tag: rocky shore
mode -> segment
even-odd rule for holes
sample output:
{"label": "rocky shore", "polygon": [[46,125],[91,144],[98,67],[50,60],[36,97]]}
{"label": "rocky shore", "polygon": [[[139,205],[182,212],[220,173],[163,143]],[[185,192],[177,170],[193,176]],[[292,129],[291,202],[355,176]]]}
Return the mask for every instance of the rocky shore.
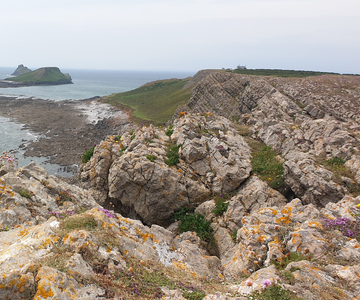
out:
{"label": "rocky shore", "polygon": [[[145,299],[183,300],[310,299],[360,299],[360,172],[359,137],[360,78],[348,76],[324,76],[302,79],[249,76],[207,70],[194,77],[195,84],[192,99],[175,113],[172,121],[164,127],[142,126],[108,136],[95,146],[93,155],[79,169],[80,186],[70,184],[48,174],[34,163],[18,169],[11,157],[0,157],[0,298],[23,299]],[[83,121],[94,103],[66,102],[48,104],[75,111]],[[26,114],[21,105],[14,105],[17,115]],[[62,121],[58,115],[54,123]],[[50,119],[37,125],[44,126]]]}
{"label": "rocky shore", "polygon": [[25,156],[41,156],[49,158],[49,162],[58,164],[64,166],[78,165],[81,161],[81,157],[84,151],[97,144],[109,134],[116,134],[122,132],[127,129],[130,125],[127,114],[105,104],[97,103],[97,99],[91,99],[79,101],[54,101],[32,98],[0,96],[0,115],[9,118],[25,125],[26,128],[41,136],[39,139],[26,146]]}

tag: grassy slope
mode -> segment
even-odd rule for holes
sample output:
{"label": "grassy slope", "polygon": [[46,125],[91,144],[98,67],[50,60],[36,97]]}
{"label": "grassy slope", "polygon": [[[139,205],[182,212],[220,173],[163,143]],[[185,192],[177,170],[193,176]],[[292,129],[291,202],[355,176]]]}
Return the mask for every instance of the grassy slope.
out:
{"label": "grassy slope", "polygon": [[60,71],[59,68],[55,67],[43,67],[45,68],[41,68],[34,71],[23,74],[16,77],[8,78],[6,80],[21,82],[29,84],[40,84],[63,83],[70,83],[71,81],[69,76],[67,76]]}
{"label": "grassy slope", "polygon": [[121,108],[130,108],[132,111],[132,115],[137,122],[147,121],[156,124],[166,123],[173,115],[179,105],[187,103],[191,96],[191,89],[185,90],[183,88],[185,84],[190,80],[188,79],[170,79],[168,80],[162,80],[149,83],[131,91],[115,94],[102,98],[102,101]]}

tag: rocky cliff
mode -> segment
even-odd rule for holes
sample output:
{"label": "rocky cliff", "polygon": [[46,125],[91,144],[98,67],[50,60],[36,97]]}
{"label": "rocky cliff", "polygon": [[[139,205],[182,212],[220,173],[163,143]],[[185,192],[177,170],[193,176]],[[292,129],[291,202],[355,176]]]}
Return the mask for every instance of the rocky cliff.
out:
{"label": "rocky cliff", "polygon": [[80,169],[79,176],[81,187],[70,185],[50,175],[34,164],[17,169],[12,158],[4,154],[0,171],[1,210],[0,295],[5,299],[232,299],[360,299],[360,183],[358,106],[360,93],[360,77],[327,75],[300,79],[250,76],[217,71],[201,71],[188,84],[194,86],[191,101],[176,112],[171,123],[164,127],[142,126],[119,136],[109,136],[95,147],[93,155]]}
{"label": "rocky cliff", "polygon": [[11,75],[14,76],[18,76],[22,74],[24,74],[30,72],[31,72],[31,70],[22,64],[21,63]]}

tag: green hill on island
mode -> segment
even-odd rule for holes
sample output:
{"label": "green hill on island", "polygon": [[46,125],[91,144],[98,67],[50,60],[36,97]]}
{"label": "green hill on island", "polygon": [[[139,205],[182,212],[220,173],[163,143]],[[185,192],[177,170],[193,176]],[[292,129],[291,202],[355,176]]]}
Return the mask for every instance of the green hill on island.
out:
{"label": "green hill on island", "polygon": [[62,73],[59,68],[55,67],[44,67],[15,77],[8,78],[5,80],[17,82],[26,85],[50,85],[67,84],[71,84],[72,82],[70,75]]}

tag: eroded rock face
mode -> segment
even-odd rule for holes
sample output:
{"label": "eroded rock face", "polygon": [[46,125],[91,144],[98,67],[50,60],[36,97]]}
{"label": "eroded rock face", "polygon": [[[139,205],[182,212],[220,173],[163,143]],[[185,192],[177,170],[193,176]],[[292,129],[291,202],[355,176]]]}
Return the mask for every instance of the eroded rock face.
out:
{"label": "eroded rock face", "polygon": [[[328,75],[316,77],[300,78],[281,78],[261,76],[249,76],[218,71],[208,71],[199,72],[195,77],[197,84],[193,91],[193,95],[189,103],[181,107],[178,111],[207,112],[215,113],[248,125],[253,137],[260,139],[267,145],[272,147],[277,151],[287,160],[288,171],[285,175],[286,179],[296,196],[302,199],[307,203],[315,203],[323,206],[330,202],[338,201],[346,194],[352,191],[351,183],[355,179],[359,184],[360,165],[358,140],[360,136],[359,126],[360,88],[360,80],[354,76],[338,76]],[[325,159],[341,158],[355,174],[354,178],[342,178],[345,183],[335,183],[338,175],[333,173],[329,168],[323,166]],[[295,171],[304,172],[300,183],[296,183]],[[303,160],[298,157],[305,153],[308,160],[305,165]]]}
{"label": "eroded rock face", "polygon": [[27,166],[17,169],[7,169],[5,165],[1,170],[8,170],[0,179],[1,196],[0,209],[0,228],[4,230],[13,226],[23,224],[40,224],[47,220],[50,216],[54,215],[61,210],[65,211],[69,214],[81,209],[87,209],[99,206],[92,196],[89,192],[78,187],[59,180],[56,177],[48,175],[46,171],[34,163],[32,163]]}
{"label": "eroded rock face", "polygon": [[[67,298],[88,299],[107,298],[108,289],[98,281],[106,273],[107,278],[121,274],[132,274],[134,268],[128,263],[135,259],[140,265],[152,262],[187,273],[194,278],[204,277],[216,280],[237,281],[237,285],[224,285],[220,293],[207,295],[207,299],[242,299],[253,292],[266,288],[264,282],[268,285],[278,285],[306,299],[322,299],[340,293],[345,300],[358,296],[359,290],[354,280],[359,272],[360,258],[360,244],[356,239],[343,236],[340,232],[325,228],[321,219],[343,217],[355,219],[352,209],[360,203],[360,199],[347,196],[337,203],[329,202],[321,210],[313,204],[303,205],[300,199],[294,199],[288,204],[283,196],[270,188],[255,176],[250,177],[240,188],[237,194],[230,199],[228,209],[220,216],[214,216],[215,201],[211,200],[200,205],[196,212],[204,214],[212,223],[215,233],[215,242],[218,248],[219,257],[210,255],[195,232],[179,233],[157,225],[145,226],[141,221],[128,218],[103,208],[94,201],[88,191],[75,186],[71,186],[51,176],[34,164],[18,169],[6,169],[7,173],[0,178],[2,185],[1,199],[3,204],[1,221],[5,230],[0,233],[0,273],[1,283],[0,297],[47,299]],[[291,253],[296,253],[298,259],[276,269],[274,263],[284,261]],[[162,292],[168,297],[183,297],[181,289],[166,290]],[[27,199],[15,191],[24,186],[35,194]],[[24,210],[36,205],[22,221],[16,207]],[[5,229],[6,215],[13,215],[12,210],[17,214]],[[311,278],[317,278],[316,285],[309,284]],[[68,191],[67,198],[60,198],[64,190]],[[76,210],[79,205],[87,211]]]}
{"label": "eroded rock face", "polygon": [[[181,207],[194,203],[200,203],[212,193],[226,193],[234,191],[250,174],[250,151],[243,139],[232,126],[231,122],[224,118],[216,118],[209,115],[204,116],[183,114],[174,124],[167,136],[163,130],[152,127],[143,127],[131,135],[126,133],[119,141],[109,138],[96,147],[93,157],[88,164],[82,167],[81,177],[84,187],[93,188],[99,204],[106,204],[110,202],[120,211],[134,218],[139,218],[148,224],[157,223],[170,217],[173,212]],[[169,166],[167,154],[170,148],[179,159],[173,166]]]}

